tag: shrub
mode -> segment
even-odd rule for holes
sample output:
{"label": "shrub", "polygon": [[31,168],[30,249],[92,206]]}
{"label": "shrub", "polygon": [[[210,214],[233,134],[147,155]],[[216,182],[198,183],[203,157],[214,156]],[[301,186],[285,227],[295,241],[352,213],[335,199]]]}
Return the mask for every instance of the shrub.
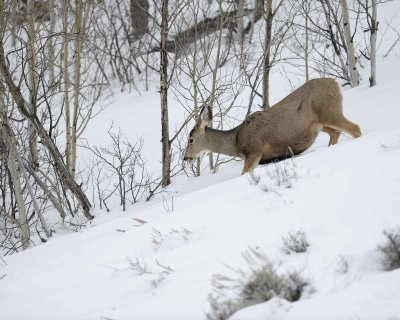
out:
{"label": "shrub", "polygon": [[383,231],[385,238],[384,242],[380,245],[378,245],[377,249],[381,254],[382,258],[381,262],[385,269],[385,270],[389,271],[400,268],[400,226],[392,229]]}
{"label": "shrub", "polygon": [[281,275],[276,272],[271,262],[261,253],[255,249],[251,248],[242,254],[250,270],[246,270],[229,268],[238,276],[233,278],[219,274],[214,275],[212,281],[213,292],[209,295],[210,311],[207,315],[207,319],[212,320],[223,320],[227,319],[234,313],[241,309],[249,306],[267,301],[274,297],[280,297],[292,302],[299,300],[305,287],[309,283],[302,278],[298,272],[291,272]]}
{"label": "shrub", "polygon": [[269,192],[274,192],[279,194],[278,190],[283,189],[292,188],[295,181],[297,181],[299,177],[298,173],[298,169],[294,161],[292,159],[279,162],[273,162],[263,168],[263,174],[253,172],[249,176],[249,183],[255,186],[259,186],[262,191]]}
{"label": "shrub", "polygon": [[349,264],[345,257],[341,256],[340,255],[336,263],[336,267],[335,271],[340,274],[344,274],[348,272],[349,270]]}
{"label": "shrub", "polygon": [[289,232],[287,236],[286,237],[282,237],[283,243],[282,251],[287,254],[289,254],[292,252],[297,253],[301,253],[306,252],[308,247],[310,246],[305,232],[303,230],[299,230],[295,232]]}

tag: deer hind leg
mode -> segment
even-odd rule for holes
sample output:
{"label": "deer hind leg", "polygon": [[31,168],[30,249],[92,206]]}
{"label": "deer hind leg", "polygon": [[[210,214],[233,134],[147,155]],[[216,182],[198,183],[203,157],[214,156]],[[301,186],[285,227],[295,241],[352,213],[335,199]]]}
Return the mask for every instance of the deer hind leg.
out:
{"label": "deer hind leg", "polygon": [[254,154],[254,153],[246,156],[242,173],[242,175],[248,172],[250,172],[254,170],[254,169],[260,161],[262,156],[261,153]]}
{"label": "deer hind leg", "polygon": [[327,133],[330,137],[329,143],[328,147],[329,146],[333,145],[337,143],[340,135],[340,131],[338,131],[329,127],[324,126],[322,130],[323,132]]}
{"label": "deer hind leg", "polygon": [[354,138],[357,138],[361,136],[361,131],[359,125],[356,124],[348,120],[342,115],[336,115],[325,121],[324,122],[324,127],[328,127],[335,130],[346,133],[350,135]]}

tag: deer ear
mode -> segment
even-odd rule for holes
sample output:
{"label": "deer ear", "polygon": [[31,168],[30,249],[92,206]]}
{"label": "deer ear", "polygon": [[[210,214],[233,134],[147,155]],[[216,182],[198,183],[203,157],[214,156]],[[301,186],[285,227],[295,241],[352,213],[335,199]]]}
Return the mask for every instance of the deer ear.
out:
{"label": "deer ear", "polygon": [[212,116],[211,107],[207,105],[203,105],[200,112],[200,123],[201,127],[205,127],[210,125],[212,120]]}

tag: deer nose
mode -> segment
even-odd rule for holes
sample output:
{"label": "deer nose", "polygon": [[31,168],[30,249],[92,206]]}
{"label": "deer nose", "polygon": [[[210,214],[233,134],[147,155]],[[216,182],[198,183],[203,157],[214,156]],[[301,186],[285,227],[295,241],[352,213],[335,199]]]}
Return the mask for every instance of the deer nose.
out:
{"label": "deer nose", "polygon": [[192,158],[190,157],[184,156],[183,160],[185,161],[192,160]]}

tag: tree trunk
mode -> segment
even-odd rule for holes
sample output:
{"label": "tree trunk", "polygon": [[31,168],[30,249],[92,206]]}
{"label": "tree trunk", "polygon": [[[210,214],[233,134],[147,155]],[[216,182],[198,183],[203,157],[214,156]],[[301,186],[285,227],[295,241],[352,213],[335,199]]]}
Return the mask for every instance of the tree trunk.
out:
{"label": "tree trunk", "polygon": [[62,18],[63,26],[63,41],[62,45],[63,49],[63,77],[64,87],[63,85],[64,93],[64,104],[66,127],[66,148],[65,152],[66,162],[67,167],[70,172],[71,164],[71,121],[70,107],[69,88],[69,52],[68,48],[69,40],[68,17],[68,0],[63,0],[62,6],[63,8]]}
{"label": "tree trunk", "polygon": [[[340,47],[334,33],[332,23],[330,20],[330,15],[325,5],[325,1],[327,1],[328,6],[329,4],[329,0],[321,0],[321,4],[323,9],[327,24],[329,36],[333,49],[340,62],[343,79],[349,80],[348,68],[347,68],[345,63],[342,57]],[[329,8],[330,12],[331,10],[330,5]]]}
{"label": "tree trunk", "polygon": [[[14,134],[9,126],[6,111],[4,108],[4,98],[1,97],[0,105],[1,123],[0,132],[1,136],[1,140],[4,145],[4,150],[2,150],[3,156],[6,155],[7,159],[7,165],[10,173],[10,177],[12,182],[9,187],[15,197],[18,209],[18,218],[17,222],[21,235],[21,240],[23,251],[29,247],[30,235],[26,208],[21,183],[20,171],[18,169],[16,143]],[[1,3],[0,8],[1,10]]]}
{"label": "tree trunk", "polygon": [[349,67],[350,79],[350,86],[355,87],[359,85],[359,76],[357,71],[356,64],[354,49],[354,45],[353,40],[351,34],[349,16],[348,11],[347,0],[340,0],[342,9],[343,17],[343,22],[344,32],[347,50],[348,63]]}
{"label": "tree trunk", "polygon": [[272,22],[273,18],[272,5],[272,0],[266,0],[265,21],[265,35],[264,52],[263,75],[263,99],[262,108],[265,110],[270,107],[269,102],[269,81],[270,67],[271,69],[270,62],[270,54],[272,34]]}
{"label": "tree trunk", "polygon": [[[208,102],[209,106],[209,110],[211,121],[209,125],[212,129],[213,125],[212,121],[213,115],[213,110],[214,102],[216,98],[216,93],[217,75],[221,62],[221,56],[223,31],[223,27],[225,23],[224,19],[222,15],[220,15],[219,28],[218,40],[217,47],[217,53],[215,65],[213,69],[212,76],[212,84],[210,100]],[[210,170],[214,170],[215,166],[214,165],[213,153],[211,151],[209,154],[209,166]],[[222,13],[222,2],[219,2],[219,9]],[[244,0],[238,0],[242,2]],[[242,40],[241,42],[242,46],[243,44]],[[243,16],[242,19],[243,21]]]}
{"label": "tree trunk", "polygon": [[149,5],[148,0],[130,0],[130,8],[131,24],[133,32],[133,42],[149,32],[149,13],[148,15]]}
{"label": "tree trunk", "polygon": [[71,141],[70,166],[69,170],[70,170],[72,176],[75,177],[76,169],[77,147],[77,128],[79,113],[79,102],[81,79],[81,60],[82,38],[82,0],[76,0],[75,15],[75,44],[76,50],[74,70],[74,104],[72,125],[71,132]]}
{"label": "tree trunk", "polygon": [[16,32],[17,26],[17,21],[16,23],[17,17],[17,8],[18,4],[17,1],[12,1],[11,8],[11,39],[12,47],[16,48],[17,30]]}
{"label": "tree trunk", "polygon": [[[0,97],[0,133],[2,136],[2,141],[4,145],[4,154],[7,155],[7,163],[9,168],[13,186],[9,186],[11,190],[13,188],[18,207],[19,229],[20,227],[22,248],[25,250],[29,247],[30,234],[29,229],[27,215],[21,184],[19,173],[16,162],[16,144],[13,139],[12,131],[8,124],[8,119],[5,107],[3,94],[3,90],[1,90]],[[4,0],[0,0],[0,41],[1,51],[3,48],[3,38],[5,30],[4,9]],[[4,89],[2,85],[0,89]],[[4,51],[3,54],[4,59]]]}
{"label": "tree trunk", "polygon": [[38,185],[49,198],[53,205],[57,210],[59,212],[63,222],[64,222],[66,215],[63,208],[61,204],[56,198],[46,185],[39,177],[30,167],[25,165],[25,168],[34,179]]}
{"label": "tree trunk", "polygon": [[162,0],[162,12],[161,35],[160,62],[161,61],[160,85],[161,105],[161,120],[162,140],[161,138],[162,146],[162,186],[165,187],[170,184],[170,150],[169,131],[168,108],[168,56],[167,47],[168,31],[168,22],[169,18],[168,7],[168,0]]}
{"label": "tree trunk", "polygon": [[[1,153],[0,157],[7,157],[7,163],[10,173],[12,183],[9,187],[14,193],[18,208],[18,226],[20,230],[22,247],[25,251],[29,246],[30,234],[28,223],[27,215],[20,178],[19,172],[17,168],[16,158],[17,154],[15,138],[11,129],[8,123],[8,118],[5,106],[4,92],[2,83],[1,82],[0,91],[0,125],[1,147]],[[4,12],[4,1],[0,0],[0,40],[1,46],[5,29]]]}
{"label": "tree trunk", "polygon": [[[30,96],[30,112],[36,115],[37,111],[36,101],[37,91],[36,67],[36,62],[35,41],[36,37],[35,24],[35,13],[34,0],[28,0],[27,4],[28,22],[27,26],[28,36],[28,42],[29,70]],[[29,123],[28,132],[29,140],[30,160],[34,168],[39,168],[37,137],[37,133],[33,126]]]}
{"label": "tree trunk", "polygon": [[309,51],[308,53],[309,47],[309,36],[308,23],[309,5],[308,0],[307,0],[303,2],[303,4],[305,12],[305,44],[304,55],[305,67],[305,71],[306,83],[309,79]]}
{"label": "tree trunk", "polygon": [[16,149],[14,144],[10,141],[9,137],[4,138],[9,144],[10,150],[8,158],[8,165],[13,183],[15,197],[17,202],[18,207],[19,227],[21,231],[21,239],[22,247],[25,251],[25,249],[29,248],[30,231],[29,228],[26,209],[23,194],[20,178],[19,172],[17,168],[16,157]]}
{"label": "tree trunk", "polygon": [[55,60],[54,39],[56,23],[55,8],[55,0],[50,0],[48,4],[49,8],[50,16],[50,23],[48,35],[49,41],[48,49],[49,51],[49,78],[50,86],[52,87],[55,83],[55,75],[54,66]]}
{"label": "tree trunk", "polygon": [[[166,42],[166,49],[168,52],[172,52],[179,55],[183,52],[185,48],[195,41],[195,39],[199,39],[206,36],[214,33],[220,30],[221,26],[220,25],[221,18],[223,22],[224,22],[222,26],[223,29],[231,27],[238,15],[237,10],[235,10],[228,12],[221,12],[218,16],[211,18],[205,18],[201,21],[197,22],[195,26],[190,27],[187,29],[179,32],[175,35],[173,39]],[[158,52],[160,49],[160,47],[155,47],[148,52]],[[252,11],[248,10],[244,10],[244,15],[249,15]],[[246,33],[246,29],[244,32]]]}
{"label": "tree trunk", "polygon": [[[193,88],[193,98],[194,108],[195,120],[197,123],[199,115],[198,96],[198,85],[199,79],[197,75],[197,61],[196,57],[198,53],[198,49],[197,45],[198,37],[197,27],[198,23],[198,9],[193,12],[195,24],[194,29],[194,39],[193,45],[194,49],[191,70],[191,77]],[[201,160],[199,156],[196,160],[195,171],[195,175],[196,177],[200,176],[201,172]]]}
{"label": "tree trunk", "polygon": [[372,11],[371,24],[370,29],[371,27],[370,36],[370,42],[371,50],[370,55],[371,71],[369,80],[370,84],[371,87],[376,85],[376,50],[377,32],[378,28],[377,13],[377,9],[376,0],[372,0]]}
{"label": "tree trunk", "polygon": [[20,90],[13,81],[12,76],[6,64],[3,41],[0,38],[0,72],[12,96],[21,115],[27,120],[30,125],[32,124],[39,136],[43,145],[47,148],[54,161],[54,167],[58,172],[62,180],[70,191],[73,193],[80,203],[87,219],[92,219],[93,217],[90,213],[91,204],[82,190],[73,178],[64,163],[61,154],[46,130],[41,123],[38,117],[34,114],[32,115],[29,110],[29,104],[24,99]]}
{"label": "tree trunk", "polygon": [[24,178],[25,184],[33,204],[36,213],[39,218],[41,224],[44,232],[45,233],[47,238],[51,238],[51,233],[48,227],[37,202],[37,200],[34,192],[24,165],[22,161],[20,156],[18,154],[16,155],[17,159],[19,171],[22,173],[22,177]]}
{"label": "tree trunk", "polygon": [[244,32],[244,0],[238,0],[238,16],[239,34],[239,42],[241,57],[243,53]]}

